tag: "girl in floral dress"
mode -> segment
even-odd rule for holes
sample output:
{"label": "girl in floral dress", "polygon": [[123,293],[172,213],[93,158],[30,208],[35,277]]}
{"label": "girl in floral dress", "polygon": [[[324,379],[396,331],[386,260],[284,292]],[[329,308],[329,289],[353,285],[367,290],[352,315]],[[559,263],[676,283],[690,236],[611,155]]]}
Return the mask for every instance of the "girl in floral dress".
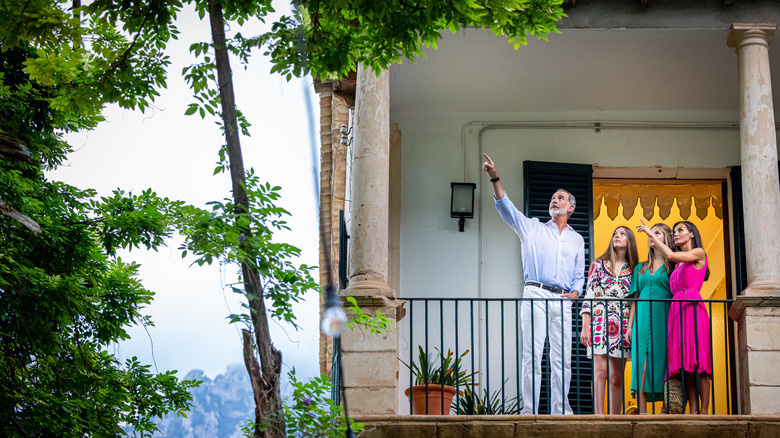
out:
{"label": "girl in floral dress", "polygon": [[614,231],[610,244],[605,252],[591,265],[584,299],[580,313],[583,319],[581,342],[589,348],[589,354],[593,352],[594,368],[594,401],[596,414],[604,414],[605,385],[609,377],[609,413],[619,413],[622,409],[623,376],[626,359],[630,358],[629,304],[616,300],[626,298],[629,294],[633,270],[638,260],[637,246],[633,231],[624,226],[620,226]]}

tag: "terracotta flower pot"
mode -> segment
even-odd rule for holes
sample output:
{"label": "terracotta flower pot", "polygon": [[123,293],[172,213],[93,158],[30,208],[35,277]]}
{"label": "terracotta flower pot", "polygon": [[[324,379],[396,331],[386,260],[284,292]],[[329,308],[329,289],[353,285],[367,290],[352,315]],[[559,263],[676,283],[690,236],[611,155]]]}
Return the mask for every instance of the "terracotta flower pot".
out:
{"label": "terracotta flower pot", "polygon": [[[410,398],[410,391],[413,395],[412,402],[412,414],[417,415],[426,415],[426,386],[427,388],[427,415],[449,415],[450,408],[452,400],[456,393],[456,388],[446,385],[430,384],[428,385],[418,385],[408,388],[404,391],[405,395]],[[442,412],[442,398],[443,400],[444,412]]]}

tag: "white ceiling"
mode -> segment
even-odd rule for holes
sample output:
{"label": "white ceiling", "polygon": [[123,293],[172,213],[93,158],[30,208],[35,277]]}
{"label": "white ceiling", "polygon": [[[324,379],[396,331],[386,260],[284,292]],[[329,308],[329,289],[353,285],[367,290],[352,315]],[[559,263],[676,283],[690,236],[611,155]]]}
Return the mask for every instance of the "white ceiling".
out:
{"label": "white ceiling", "polygon": [[[436,50],[426,50],[427,58],[394,66],[390,70],[391,111],[535,112],[585,112],[660,111],[710,113],[716,121],[738,121],[738,100],[737,55],[725,44],[729,30],[593,30],[567,29],[550,37],[549,42],[533,40],[516,50],[504,38],[491,35],[485,30],[467,29],[456,34],[446,34]],[[774,49],[770,47],[770,59],[775,78],[780,72],[780,66]],[[780,85],[773,87],[776,102]]]}

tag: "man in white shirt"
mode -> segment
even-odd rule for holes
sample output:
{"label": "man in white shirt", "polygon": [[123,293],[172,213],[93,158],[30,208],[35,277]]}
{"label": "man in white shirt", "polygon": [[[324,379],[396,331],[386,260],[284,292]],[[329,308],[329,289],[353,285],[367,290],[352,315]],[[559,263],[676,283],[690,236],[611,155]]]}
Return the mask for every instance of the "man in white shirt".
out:
{"label": "man in white shirt", "polygon": [[523,407],[521,414],[537,414],[541,387],[541,358],[549,328],[551,377],[550,381],[551,401],[551,414],[572,414],[568,394],[571,377],[572,322],[571,299],[579,297],[584,281],[584,239],[567,223],[576,206],[576,198],[569,192],[560,188],[553,194],[549,208],[551,220],[545,223],[536,218],[529,218],[517,209],[503,190],[495,164],[487,155],[483,154],[486,160],[483,164],[484,171],[489,175],[493,188],[496,207],[501,217],[520,238],[522,246],[522,259],[525,285],[521,307],[521,322],[523,341],[522,391]]}

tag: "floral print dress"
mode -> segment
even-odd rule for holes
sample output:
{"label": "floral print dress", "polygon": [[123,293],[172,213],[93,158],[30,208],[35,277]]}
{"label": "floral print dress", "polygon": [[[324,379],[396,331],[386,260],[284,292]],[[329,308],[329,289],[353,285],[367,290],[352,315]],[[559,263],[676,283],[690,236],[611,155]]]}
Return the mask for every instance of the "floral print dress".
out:
{"label": "floral print dress", "polygon": [[612,357],[630,360],[631,356],[630,345],[628,341],[629,319],[630,308],[629,303],[611,300],[607,301],[595,300],[607,298],[622,299],[628,297],[630,290],[632,275],[631,269],[627,264],[623,265],[617,275],[612,275],[608,269],[609,261],[595,260],[591,266],[588,278],[585,297],[579,314],[591,313],[592,346],[588,350],[588,358],[594,351],[598,356],[608,354]]}

